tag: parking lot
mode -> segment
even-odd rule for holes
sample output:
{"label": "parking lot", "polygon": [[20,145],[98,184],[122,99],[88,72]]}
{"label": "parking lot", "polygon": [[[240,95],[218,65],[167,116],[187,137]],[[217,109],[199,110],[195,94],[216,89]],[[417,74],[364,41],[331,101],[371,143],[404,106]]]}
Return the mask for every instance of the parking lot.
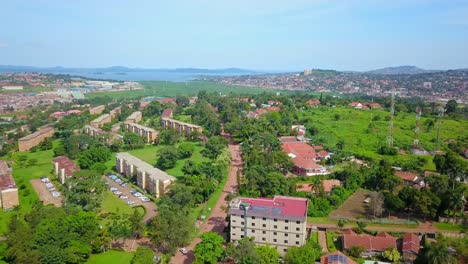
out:
{"label": "parking lot", "polygon": [[40,179],[34,179],[30,180],[30,182],[38,195],[40,200],[44,205],[51,204],[52,204],[58,207],[62,206],[63,198],[63,197],[58,191],[54,185],[54,184],[49,181],[44,181]]}
{"label": "parking lot", "polygon": [[154,202],[149,199],[146,194],[143,194],[137,191],[130,185],[125,184],[118,176],[114,175],[106,175],[102,177],[108,184],[108,188],[117,196],[130,206],[136,206],[140,205],[144,207],[146,211],[146,213],[143,219],[146,222],[157,214],[157,208]]}

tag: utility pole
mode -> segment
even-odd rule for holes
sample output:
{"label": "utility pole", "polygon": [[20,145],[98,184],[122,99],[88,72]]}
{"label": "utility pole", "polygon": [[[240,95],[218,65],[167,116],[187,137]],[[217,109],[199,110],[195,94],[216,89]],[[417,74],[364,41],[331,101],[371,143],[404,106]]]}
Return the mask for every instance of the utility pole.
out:
{"label": "utility pole", "polygon": [[387,141],[387,146],[389,147],[393,147],[394,141],[393,133],[394,123],[393,125],[394,119],[394,97],[395,95],[393,90],[391,93],[391,104],[390,119],[388,132]]}

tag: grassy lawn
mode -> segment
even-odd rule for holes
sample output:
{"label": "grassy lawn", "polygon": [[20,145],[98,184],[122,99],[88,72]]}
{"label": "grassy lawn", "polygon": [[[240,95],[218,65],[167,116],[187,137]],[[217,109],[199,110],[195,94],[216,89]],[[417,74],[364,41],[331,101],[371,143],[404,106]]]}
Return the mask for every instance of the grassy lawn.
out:
{"label": "grassy lawn", "polygon": [[[37,159],[37,164],[32,166],[21,168],[13,164],[13,176],[19,189],[19,198],[20,202],[19,213],[23,215],[31,210],[34,203],[39,202],[38,196],[29,181],[29,180],[46,176],[53,178],[53,167],[52,165],[53,153],[53,150],[41,151],[32,153],[28,152],[20,152],[27,156],[28,160],[33,159]],[[6,233],[9,220],[16,212],[9,211],[11,212],[0,212],[0,235],[4,234]],[[4,160],[11,160],[11,157],[0,157]],[[55,147],[58,143],[58,140],[53,141]]]}
{"label": "grassy lawn", "polygon": [[319,243],[318,232],[311,232],[311,236],[310,236],[309,240],[318,244]]}
{"label": "grassy lawn", "polygon": [[244,94],[256,94],[264,92],[269,92],[273,93],[277,91],[263,89],[258,87],[242,86],[231,85],[219,83],[204,81],[174,82],[162,81],[142,81],[141,83],[145,89],[139,90],[115,92],[110,92],[88,93],[84,96],[91,98],[108,96],[113,99],[132,98],[147,96],[174,96],[181,95],[194,96],[198,94],[198,92],[203,90],[209,92],[213,92],[227,94],[231,93]]}
{"label": "grassy lawn", "polygon": [[436,228],[440,230],[453,231],[457,231],[461,232],[462,231],[466,231],[468,228],[466,225],[459,224],[443,223],[435,223]]}
{"label": "grassy lawn", "polygon": [[[386,111],[380,110],[363,110],[353,109],[349,107],[338,107],[334,108],[326,107],[320,107],[298,112],[302,123],[309,129],[316,128],[317,132],[313,137],[315,143],[320,144],[327,148],[336,149],[336,144],[342,139],[344,143],[344,151],[348,153],[357,154],[376,160],[384,158],[382,155],[377,154],[377,149],[381,146],[385,144],[388,130],[388,121],[384,120],[390,114]],[[404,149],[409,149],[413,142],[415,123],[415,115],[411,113],[407,113],[397,112],[394,121],[394,136],[395,146]],[[441,141],[449,139],[456,139],[467,136],[466,132],[461,136],[460,131],[465,131],[466,121],[447,120],[443,120],[441,131]],[[421,117],[421,131],[419,136],[421,145],[428,150],[434,150],[436,134],[436,129],[432,128],[428,130],[424,125],[425,120],[434,120],[434,117]],[[402,164],[409,164],[416,161],[416,156],[408,154],[404,155],[390,156],[385,156],[385,159],[391,162],[397,161]],[[420,156],[427,160],[424,170],[435,170],[435,165],[433,164],[431,156]],[[373,121],[374,127],[370,132],[368,130],[369,125],[376,116],[380,117],[378,121]],[[339,117],[337,121],[335,115]]]}
{"label": "grassy lawn", "polygon": [[337,234],[332,232],[326,232],[326,237],[328,250],[329,252],[333,252],[337,251],[337,249],[334,241],[337,236]]}
{"label": "grassy lawn", "polygon": [[93,254],[86,263],[91,264],[106,264],[110,263],[115,264],[127,264],[131,263],[131,261],[134,255],[133,253],[123,252],[125,251],[120,251],[110,250],[105,253],[97,254]]}
{"label": "grassy lawn", "polygon": [[[186,159],[182,159],[177,161],[175,167],[166,171],[170,175],[177,177],[183,176],[182,168],[185,162],[189,159],[193,161],[197,164],[204,162],[209,161],[209,159],[202,156],[201,152],[203,148],[200,142],[191,142],[194,146],[194,152],[190,158]],[[159,145],[155,146],[151,145],[144,146],[146,148],[128,151],[129,153],[154,166],[156,164],[158,156],[158,151],[168,146],[163,145]],[[109,163],[115,165],[115,161],[113,160]]]}

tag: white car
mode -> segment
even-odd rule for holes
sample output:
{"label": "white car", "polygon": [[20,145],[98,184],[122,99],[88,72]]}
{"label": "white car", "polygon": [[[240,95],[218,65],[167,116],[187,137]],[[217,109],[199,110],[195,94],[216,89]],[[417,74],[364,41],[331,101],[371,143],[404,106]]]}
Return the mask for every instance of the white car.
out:
{"label": "white car", "polygon": [[137,192],[133,194],[134,196],[139,197],[143,197],[143,194],[139,193],[141,192]]}
{"label": "white car", "polygon": [[148,202],[151,200],[149,198],[145,197],[139,197],[139,199],[143,202]]}
{"label": "white car", "polygon": [[132,205],[136,203],[135,202],[130,200],[128,201],[127,202],[128,205]]}
{"label": "white car", "polygon": [[111,187],[110,190],[113,191],[117,191],[118,189],[119,188]]}
{"label": "white car", "polygon": [[52,196],[56,198],[56,197],[60,197],[60,193],[56,191],[54,191],[53,193],[52,191]]}
{"label": "white car", "polygon": [[120,191],[114,191],[112,192],[116,195],[120,195],[123,193]]}
{"label": "white car", "polygon": [[185,248],[181,248],[179,251],[184,255],[186,255],[188,252],[189,251]]}
{"label": "white car", "polygon": [[124,195],[120,195],[122,196],[119,196],[119,198],[124,200],[127,199],[128,199],[128,197]]}

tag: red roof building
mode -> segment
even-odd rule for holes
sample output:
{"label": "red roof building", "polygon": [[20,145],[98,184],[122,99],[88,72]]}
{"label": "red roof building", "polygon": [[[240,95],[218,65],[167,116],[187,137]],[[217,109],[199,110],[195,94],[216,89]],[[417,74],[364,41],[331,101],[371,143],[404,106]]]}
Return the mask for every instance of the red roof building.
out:
{"label": "red roof building", "polygon": [[337,252],[330,253],[321,257],[320,260],[320,264],[358,264],[350,258],[345,255],[341,252],[339,251],[335,251]]}
{"label": "red roof building", "polygon": [[65,113],[68,115],[74,114],[79,115],[83,112],[79,110],[69,110]]}
{"label": "red roof building", "polygon": [[54,118],[58,120],[60,120],[68,113],[64,112],[54,112],[50,114],[49,117]]}
{"label": "red roof building", "polygon": [[80,170],[80,168],[71,160],[68,157],[64,156],[57,156],[53,161],[54,167],[54,171],[57,176],[60,183],[64,184],[66,181],[66,179],[72,177],[74,172]]}
{"label": "red roof building", "polygon": [[275,106],[272,106],[265,108],[269,111],[280,111],[281,109],[279,107]]}
{"label": "red roof building", "polygon": [[320,155],[318,155],[313,147],[303,142],[295,142],[282,142],[281,146],[283,150],[292,160],[294,164],[293,172],[298,175],[309,176],[329,174],[329,172],[322,166],[316,163],[320,160]]}
{"label": "red roof building", "polygon": [[176,99],[174,98],[168,97],[170,98],[164,98],[156,100],[162,104],[166,103],[170,103],[176,105],[177,103],[176,104]]}
{"label": "red roof building", "polygon": [[395,171],[395,175],[400,178],[402,179],[405,184],[409,184],[411,185],[418,181],[418,176],[416,173],[407,171]]}
{"label": "red roof building", "polygon": [[0,207],[5,210],[9,210],[14,208],[14,207],[19,205],[18,189],[14,180],[11,170],[8,165],[6,161],[0,159]]}
{"label": "red roof building", "polygon": [[318,100],[307,100],[309,101],[305,102],[311,106],[317,106],[321,104],[322,103]]}
{"label": "red roof building", "polygon": [[363,256],[369,256],[380,255],[384,251],[389,248],[396,248],[396,239],[390,235],[384,232],[379,233],[375,236],[364,234],[357,234],[351,230],[344,230],[342,240],[343,249],[347,250],[354,246],[359,246],[365,249]]}
{"label": "red roof building", "polygon": [[420,248],[420,240],[418,236],[414,234],[410,233],[405,233],[403,237],[402,245],[403,261],[412,263],[416,258],[419,252]]}
{"label": "red roof building", "polygon": [[350,102],[352,103],[348,104],[349,106],[357,109],[362,109],[363,107],[362,103],[358,102]]}
{"label": "red roof building", "polygon": [[162,118],[172,118],[173,116],[173,110],[171,109],[165,109],[162,113]]}

